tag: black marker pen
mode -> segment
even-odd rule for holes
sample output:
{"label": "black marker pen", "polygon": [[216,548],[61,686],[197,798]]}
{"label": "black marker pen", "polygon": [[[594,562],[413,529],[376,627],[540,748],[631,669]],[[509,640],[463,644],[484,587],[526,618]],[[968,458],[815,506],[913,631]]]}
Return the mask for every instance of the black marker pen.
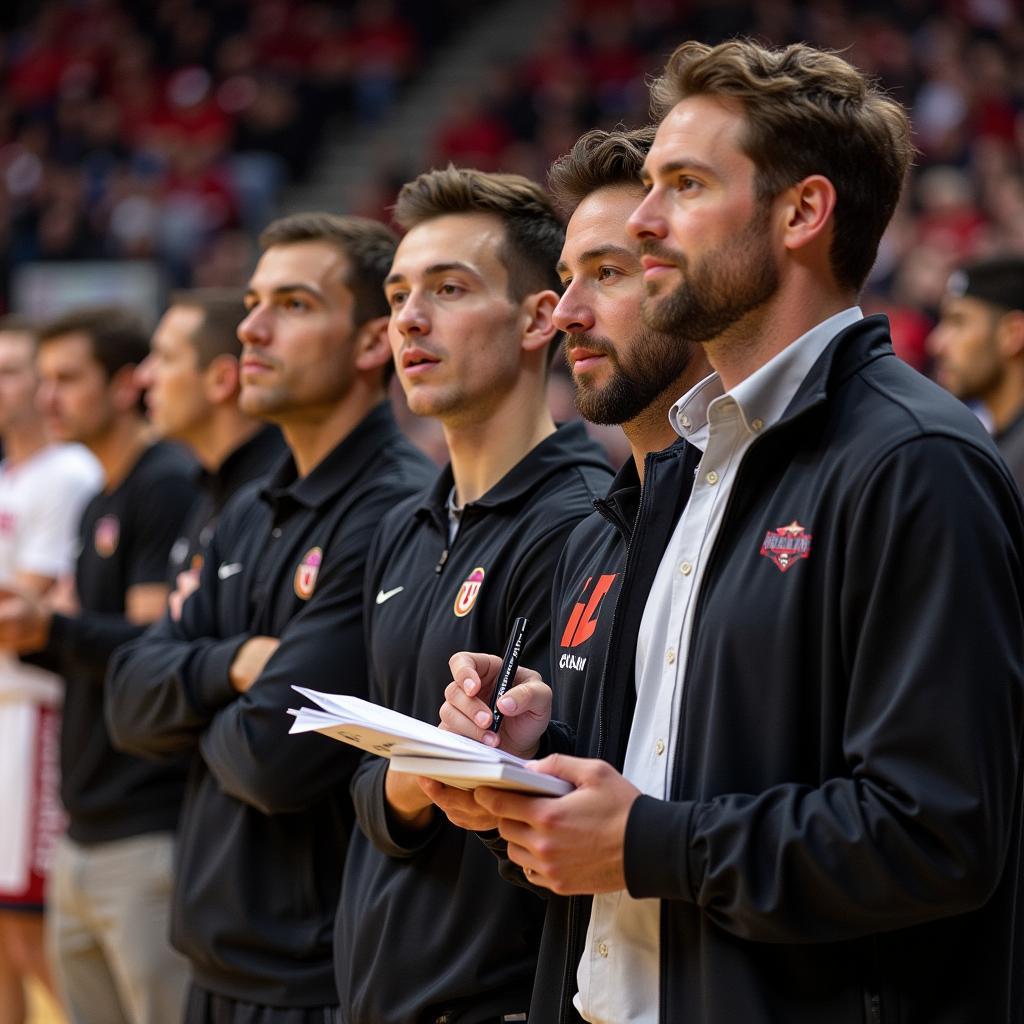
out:
{"label": "black marker pen", "polygon": [[497,702],[513,684],[529,621],[524,617],[517,617],[514,623],[502,661],[491,703],[492,721],[491,730],[496,732],[499,728],[503,717],[502,713],[497,709]]}

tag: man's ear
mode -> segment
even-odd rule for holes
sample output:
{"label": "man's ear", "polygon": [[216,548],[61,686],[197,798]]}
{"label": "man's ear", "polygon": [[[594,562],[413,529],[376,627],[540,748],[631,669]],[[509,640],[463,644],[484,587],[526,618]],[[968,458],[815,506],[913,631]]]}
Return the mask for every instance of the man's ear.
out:
{"label": "man's ear", "polygon": [[996,336],[1001,356],[1005,359],[1017,359],[1024,353],[1024,311],[1018,310],[1011,310],[1002,316],[996,325]]}
{"label": "man's ear", "polygon": [[835,187],[829,179],[822,175],[809,175],[782,193],[783,243],[788,250],[800,249],[819,241],[830,241],[830,234],[833,223],[832,218],[837,200]]}
{"label": "man's ear", "polygon": [[559,301],[559,295],[554,290],[545,290],[527,296],[522,303],[523,316],[525,321],[522,336],[522,347],[527,351],[546,350],[557,332],[552,315]]}
{"label": "man's ear", "polygon": [[213,358],[201,374],[203,388],[207,401],[214,405],[236,401],[240,388],[240,365],[237,356],[224,353]]}
{"label": "man's ear", "polygon": [[139,408],[142,390],[139,386],[136,375],[136,366],[132,364],[123,366],[116,371],[109,380],[108,389],[112,403],[118,413],[127,413]]}
{"label": "man's ear", "polygon": [[366,321],[358,330],[356,340],[355,367],[360,370],[365,371],[377,369],[386,365],[392,357],[388,336],[389,316],[382,316]]}

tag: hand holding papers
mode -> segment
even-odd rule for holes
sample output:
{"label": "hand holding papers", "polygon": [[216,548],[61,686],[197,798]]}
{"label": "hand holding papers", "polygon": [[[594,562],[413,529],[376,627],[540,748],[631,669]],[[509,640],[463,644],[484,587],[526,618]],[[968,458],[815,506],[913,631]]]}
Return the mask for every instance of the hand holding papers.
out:
{"label": "hand holding papers", "polygon": [[294,685],[295,690],[319,706],[321,710],[306,708],[291,711],[295,718],[289,733],[318,732],[377,755],[390,758],[392,770],[425,776],[462,789],[471,789],[484,785],[543,795],[562,795],[571,791],[573,786],[561,779],[527,770],[528,762],[509,753],[443,730],[395,711],[355,697],[318,692]]}

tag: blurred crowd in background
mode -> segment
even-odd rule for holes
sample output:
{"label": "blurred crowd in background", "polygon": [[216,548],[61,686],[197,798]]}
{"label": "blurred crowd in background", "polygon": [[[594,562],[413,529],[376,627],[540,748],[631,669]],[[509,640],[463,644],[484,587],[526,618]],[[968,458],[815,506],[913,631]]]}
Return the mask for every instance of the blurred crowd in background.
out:
{"label": "blurred crowd in background", "polygon": [[[322,3],[281,0],[161,0],[147,5],[121,0],[58,0],[8,8],[0,44],[0,231],[4,306],[12,307],[11,275],[19,266],[46,261],[131,258],[158,261],[169,286],[243,284],[255,259],[254,236],[275,213],[283,190],[309,173],[326,132],[373,126],[380,134],[375,184],[354,212],[385,218],[399,186],[425,168],[405,162],[401,139],[387,137],[388,113],[436,57],[439,48],[483,15],[473,0],[350,0]],[[888,312],[898,353],[921,370],[929,370],[925,342],[950,270],[967,259],[996,252],[1024,252],[1024,19],[1020,0],[814,0],[562,0],[526,59],[512,63],[497,56],[477,88],[439,112],[430,161],[516,171],[543,180],[547,165],[589,127],[637,126],[647,121],[645,79],[686,36],[713,42],[741,33],[777,44],[798,40],[836,49],[880,80],[911,111],[919,154],[910,186],[882,246],[864,301],[866,312]]]}

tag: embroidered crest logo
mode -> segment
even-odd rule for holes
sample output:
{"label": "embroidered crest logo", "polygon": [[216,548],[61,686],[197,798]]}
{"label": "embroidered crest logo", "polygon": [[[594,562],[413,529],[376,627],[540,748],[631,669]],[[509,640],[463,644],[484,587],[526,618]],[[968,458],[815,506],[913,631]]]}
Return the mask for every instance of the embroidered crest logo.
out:
{"label": "embroidered crest logo", "polygon": [[120,532],[120,526],[119,519],[113,515],[106,515],[97,520],[94,531],[94,548],[101,558],[108,558],[114,554],[118,547]]}
{"label": "embroidered crest logo", "polygon": [[485,569],[477,566],[462,583],[456,595],[453,608],[455,616],[463,617],[471,611],[475,603],[485,576]]}
{"label": "embroidered crest logo", "polygon": [[767,532],[759,553],[772,561],[781,572],[785,572],[799,560],[808,558],[811,550],[812,535],[806,532],[804,527],[794,520],[789,524]]}
{"label": "embroidered crest logo", "polygon": [[313,594],[323,557],[323,553],[321,547],[314,547],[306,553],[296,570],[294,581],[294,591],[301,600],[308,600]]}

